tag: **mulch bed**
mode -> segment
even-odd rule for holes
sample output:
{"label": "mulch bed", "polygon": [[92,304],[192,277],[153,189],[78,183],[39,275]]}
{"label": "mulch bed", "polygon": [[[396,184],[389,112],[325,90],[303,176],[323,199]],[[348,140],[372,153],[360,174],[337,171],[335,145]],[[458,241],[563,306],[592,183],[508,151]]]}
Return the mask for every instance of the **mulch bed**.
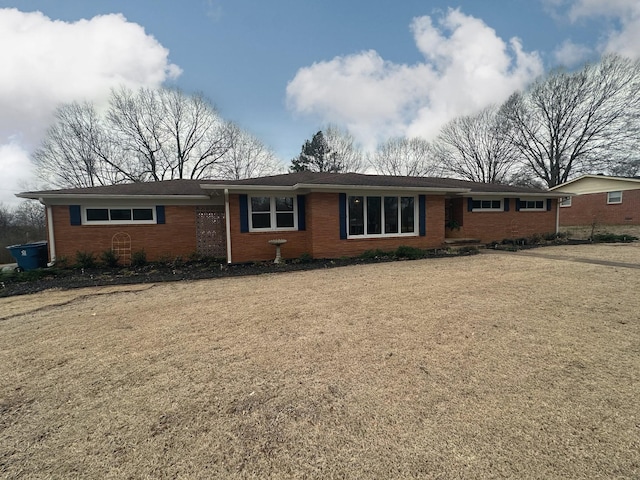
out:
{"label": "mulch bed", "polygon": [[[267,274],[330,268],[354,265],[409,260],[392,256],[363,257],[331,259],[290,260],[277,264],[270,262],[259,262],[236,264],[228,264],[210,261],[195,261],[178,264],[168,263],[152,263],[138,267],[107,268],[103,267],[89,269],[73,268],[51,268],[0,276],[0,297],[29,294],[50,289],[68,289],[97,286],[168,282]],[[474,254],[478,251],[470,248],[458,251],[435,250],[428,253],[424,258],[439,258]]]}

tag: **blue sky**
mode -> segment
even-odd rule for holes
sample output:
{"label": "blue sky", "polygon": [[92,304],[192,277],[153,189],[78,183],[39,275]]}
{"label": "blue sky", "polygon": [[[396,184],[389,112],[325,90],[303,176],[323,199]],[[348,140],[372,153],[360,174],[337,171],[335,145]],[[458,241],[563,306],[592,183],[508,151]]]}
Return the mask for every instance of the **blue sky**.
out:
{"label": "blue sky", "polygon": [[367,149],[393,135],[433,137],[445,121],[502,100],[537,76],[560,65],[572,68],[609,51],[640,58],[640,8],[638,0],[469,0],[465,1],[297,0],[90,0],[0,0],[0,59],[4,65],[0,81],[0,202],[13,203],[13,194],[37,183],[28,159],[51,121],[51,114],[57,103],[86,98],[99,101],[118,83],[139,86],[176,85],[188,92],[200,91],[213,101],[222,115],[260,138],[286,163],[300,151],[301,144],[329,122],[350,130]]}

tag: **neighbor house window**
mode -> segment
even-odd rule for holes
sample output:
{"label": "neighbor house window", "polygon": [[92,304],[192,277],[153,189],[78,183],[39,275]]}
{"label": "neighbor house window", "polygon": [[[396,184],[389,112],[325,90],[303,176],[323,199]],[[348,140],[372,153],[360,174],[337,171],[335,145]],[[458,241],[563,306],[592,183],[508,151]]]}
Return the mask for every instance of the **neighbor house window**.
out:
{"label": "neighbor house window", "polygon": [[520,203],[519,205],[520,211],[541,211],[546,210],[545,205],[545,199],[520,199]]}
{"label": "neighbor house window", "polygon": [[571,201],[572,197],[570,196],[566,196],[568,197],[563,197],[560,202],[560,207],[571,207],[572,202]]}
{"label": "neighbor house window", "polygon": [[295,197],[261,196],[250,197],[249,205],[251,222],[250,225],[250,231],[273,230],[294,230],[297,228],[296,223],[297,218]]}
{"label": "neighbor house window", "polygon": [[472,211],[503,211],[503,199],[472,199]]}
{"label": "neighbor house window", "polygon": [[615,191],[611,192],[607,192],[607,203],[610,204],[618,204],[622,203],[622,191]]}
{"label": "neighbor house window", "polygon": [[415,197],[399,196],[348,196],[348,236],[357,236],[415,235],[416,214]]}
{"label": "neighbor house window", "polygon": [[155,209],[151,207],[101,207],[97,208],[89,207],[84,208],[84,224],[139,224],[156,223],[155,213]]}

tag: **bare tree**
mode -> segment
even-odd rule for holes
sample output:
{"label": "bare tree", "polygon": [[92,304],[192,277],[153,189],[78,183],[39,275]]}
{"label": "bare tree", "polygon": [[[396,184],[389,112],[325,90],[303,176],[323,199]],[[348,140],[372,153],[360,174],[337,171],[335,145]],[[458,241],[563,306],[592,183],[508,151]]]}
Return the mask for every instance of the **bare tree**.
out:
{"label": "bare tree", "polygon": [[266,147],[259,139],[241,129],[236,124],[228,123],[227,130],[231,147],[225,153],[220,164],[217,166],[218,177],[228,179],[237,179],[250,178],[260,176],[272,175],[283,171],[283,167],[271,150]]}
{"label": "bare tree", "polygon": [[370,166],[379,174],[398,176],[431,176],[438,175],[440,172],[437,165],[433,162],[433,153],[432,148],[429,142],[420,138],[406,138],[400,137],[390,139],[386,142],[378,146],[369,159]]}
{"label": "bare tree", "polygon": [[633,160],[633,154],[637,152],[640,129],[640,61],[634,61],[615,56],[606,56],[598,64],[588,65],[576,73],[557,72],[535,82],[527,92],[514,94],[502,107],[501,113],[508,122],[510,140],[518,149],[529,169],[549,187],[561,184],[577,174],[605,170],[610,166],[624,164]]}
{"label": "bare tree", "polygon": [[112,91],[109,111],[107,117],[119,140],[119,144],[137,160],[138,166],[151,180],[158,180],[180,178],[202,178],[212,176],[224,153],[230,148],[230,144],[225,123],[219,116],[211,104],[201,95],[186,95],[179,90],[156,90],[144,88],[134,92],[123,87]]}
{"label": "bare tree", "polygon": [[505,183],[513,172],[515,166],[519,158],[519,150],[508,140],[503,120],[498,114],[498,107],[490,106],[473,115],[460,117],[454,119],[445,125],[434,143],[434,152],[438,163],[442,166],[443,172],[470,181],[486,183]]}
{"label": "bare tree", "polygon": [[366,164],[362,150],[351,133],[334,125],[328,125],[324,130],[324,136],[330,149],[329,157],[331,158],[331,163],[338,166],[338,171],[343,172],[352,172],[356,173],[363,172],[366,168]]}
{"label": "bare tree", "polygon": [[[127,182],[154,181],[181,178],[203,178],[251,176],[269,173],[277,168],[277,161],[264,145],[220,117],[210,102],[201,95],[187,95],[178,90],[154,90],[145,88],[135,91],[123,87],[112,91],[108,109],[102,117],[91,102],[63,104],[56,110],[55,119],[44,140],[33,156],[40,177],[48,183],[58,187],[86,187]],[[228,154],[233,146],[235,151]]]}
{"label": "bare tree", "polygon": [[128,171],[120,168],[123,159],[122,154],[111,141],[101,120],[98,116],[93,105],[87,102],[81,103],[74,102],[60,106],[56,111],[54,123],[48,130],[44,140],[32,156],[40,177],[47,182],[60,187],[85,187],[118,183],[128,180],[134,180]]}
{"label": "bare tree", "polygon": [[203,96],[199,94],[187,96],[179,90],[171,90],[163,89],[156,91],[162,106],[162,125],[169,138],[168,145],[163,145],[163,152],[170,168],[171,178],[200,178],[213,176],[223,156],[232,146],[228,130],[228,123],[223,121],[211,103]]}

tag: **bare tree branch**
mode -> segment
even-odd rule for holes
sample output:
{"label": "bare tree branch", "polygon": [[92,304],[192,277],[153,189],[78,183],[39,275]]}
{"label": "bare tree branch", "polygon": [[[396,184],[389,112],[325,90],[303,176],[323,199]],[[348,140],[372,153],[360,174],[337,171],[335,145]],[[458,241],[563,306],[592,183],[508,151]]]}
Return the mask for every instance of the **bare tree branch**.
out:
{"label": "bare tree branch", "polygon": [[484,109],[475,115],[460,117],[451,121],[444,126],[434,144],[435,155],[445,174],[449,174],[470,181],[486,183],[505,183],[513,171],[519,157],[517,149],[507,140],[504,125],[496,107],[492,106]]}
{"label": "bare tree branch", "polygon": [[624,164],[636,162],[640,135],[640,62],[608,55],[598,64],[585,66],[581,71],[573,73],[557,72],[535,82],[527,92],[514,94],[503,106],[501,111],[509,125],[509,138],[519,151],[530,170],[550,187],[566,182],[569,178],[578,174],[597,171],[612,171]]}
{"label": "bare tree branch", "polygon": [[393,138],[378,146],[369,159],[370,166],[379,174],[399,176],[432,176],[437,175],[441,172],[433,160],[433,151],[431,145],[426,140],[419,138]]}

